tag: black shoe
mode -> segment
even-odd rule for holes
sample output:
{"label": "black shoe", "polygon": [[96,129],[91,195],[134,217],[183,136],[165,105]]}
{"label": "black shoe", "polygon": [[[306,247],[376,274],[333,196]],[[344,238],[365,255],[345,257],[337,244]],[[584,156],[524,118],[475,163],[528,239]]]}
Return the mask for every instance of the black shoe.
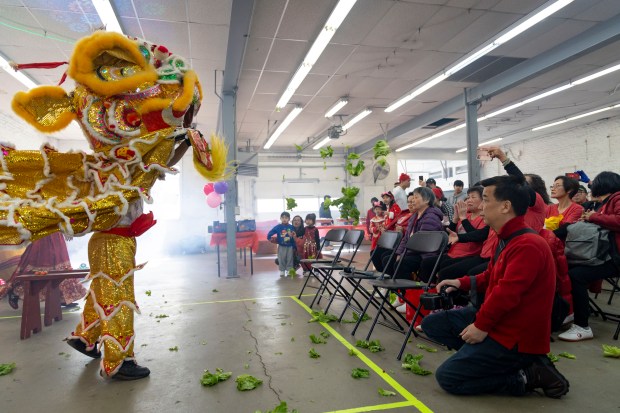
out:
{"label": "black shoe", "polygon": [[120,368],[116,374],[110,378],[128,381],[141,379],[149,376],[150,372],[148,368],[137,365],[134,361],[129,360],[125,360]]}
{"label": "black shoe", "polygon": [[563,375],[557,370],[552,362],[546,356],[541,356],[529,367],[525,369],[525,373],[527,381],[526,386],[526,391],[531,391],[538,388],[541,388],[546,396],[552,398],[559,398],[569,392],[569,383]]}
{"label": "black shoe", "polygon": [[8,300],[8,302],[11,307],[12,308],[16,310],[19,308],[19,296],[13,292],[12,288],[11,290],[9,290],[7,294]]}
{"label": "black shoe", "polygon": [[93,349],[87,350],[86,344],[79,339],[66,339],[66,343],[72,347],[76,350],[83,354],[93,358],[100,358],[102,353],[98,350],[96,344]]}
{"label": "black shoe", "polygon": [[74,308],[79,307],[79,304],[75,302],[69,303],[62,302],[60,306],[69,309],[70,309]]}

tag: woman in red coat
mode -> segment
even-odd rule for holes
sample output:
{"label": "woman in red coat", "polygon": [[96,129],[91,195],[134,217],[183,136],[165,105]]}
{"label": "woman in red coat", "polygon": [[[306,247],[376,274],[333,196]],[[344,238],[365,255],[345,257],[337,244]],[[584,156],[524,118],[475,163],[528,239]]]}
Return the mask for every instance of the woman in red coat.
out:
{"label": "woman in red coat", "polygon": [[[588,323],[589,313],[589,305],[588,286],[591,282],[618,274],[618,270],[612,259],[598,266],[570,266],[568,272],[571,280],[574,314],[574,323],[569,330],[559,335],[561,340],[574,342],[593,338],[593,333]],[[591,211],[585,211],[580,219],[586,221],[591,222],[611,231],[615,237],[616,245],[620,245],[620,175],[613,172],[606,171],[600,173],[592,182],[592,196],[601,199],[602,205],[597,212]]]}

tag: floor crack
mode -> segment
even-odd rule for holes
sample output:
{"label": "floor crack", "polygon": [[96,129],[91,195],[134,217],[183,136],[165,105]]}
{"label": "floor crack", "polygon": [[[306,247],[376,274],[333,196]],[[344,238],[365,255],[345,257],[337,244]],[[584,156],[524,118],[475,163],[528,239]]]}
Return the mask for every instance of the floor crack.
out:
{"label": "floor crack", "polygon": [[259,361],[262,366],[264,374],[267,378],[267,385],[276,396],[280,404],[282,401],[278,392],[275,388],[272,387],[272,376],[268,372],[267,368],[264,362],[258,346],[258,341],[251,330],[247,328],[247,324],[251,322],[251,315],[248,306],[244,303],[245,310],[248,316],[248,320],[243,326],[243,330],[247,332],[254,341],[255,351],[259,359]]}

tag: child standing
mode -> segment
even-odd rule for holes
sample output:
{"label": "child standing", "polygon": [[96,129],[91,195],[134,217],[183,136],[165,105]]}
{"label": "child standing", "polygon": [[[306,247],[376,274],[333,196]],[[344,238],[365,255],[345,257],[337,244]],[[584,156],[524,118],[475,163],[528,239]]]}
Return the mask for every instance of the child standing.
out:
{"label": "child standing", "polygon": [[285,211],[280,214],[281,223],[272,228],[267,235],[267,239],[271,241],[275,237],[274,241],[278,244],[278,264],[280,272],[280,278],[284,277],[287,271],[294,271],[295,241],[294,234],[295,230],[293,226],[289,224],[290,218],[290,214]]}
{"label": "child standing", "polygon": [[[301,251],[301,259],[307,259],[318,258],[317,256],[320,245],[320,239],[318,230],[315,225],[316,223],[316,216],[314,213],[306,214],[305,222],[305,226],[303,238],[303,245]],[[304,271],[303,275],[308,276],[311,269],[311,264],[302,263],[302,267]]]}
{"label": "child standing", "polygon": [[374,210],[375,216],[371,219],[370,224],[370,232],[372,241],[370,251],[374,251],[377,246],[378,240],[382,234],[385,230],[385,219],[386,221],[385,213],[387,209],[386,205],[382,202],[378,201],[375,203]]}
{"label": "child standing", "polygon": [[294,267],[296,271],[300,266],[300,262],[302,258],[303,248],[303,238],[305,231],[304,225],[304,221],[301,216],[297,215],[292,218],[292,224],[294,228],[296,248],[294,259]]}

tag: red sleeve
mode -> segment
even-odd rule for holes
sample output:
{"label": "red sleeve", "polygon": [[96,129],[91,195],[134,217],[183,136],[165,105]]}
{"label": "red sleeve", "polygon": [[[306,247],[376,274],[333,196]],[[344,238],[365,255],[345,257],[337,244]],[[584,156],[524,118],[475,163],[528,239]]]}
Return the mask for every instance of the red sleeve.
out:
{"label": "red sleeve", "polygon": [[614,202],[614,204],[609,206],[610,211],[606,211],[606,214],[602,214],[598,212],[593,213],[590,217],[588,221],[615,232],[620,232],[620,202]]}
{"label": "red sleeve", "polygon": [[485,299],[484,305],[480,309],[476,316],[475,326],[479,329],[486,332],[492,331],[494,326],[501,321],[504,316],[519,307],[522,297],[526,295],[536,280],[531,263],[539,263],[550,258],[539,246],[524,240],[518,243],[514,240],[513,245],[509,245],[503,253],[506,266],[503,272],[504,276],[493,288],[491,293]]}
{"label": "red sleeve", "polygon": [[572,203],[564,212],[561,224],[571,224],[577,222],[581,216],[583,212],[583,208],[580,204]]}

